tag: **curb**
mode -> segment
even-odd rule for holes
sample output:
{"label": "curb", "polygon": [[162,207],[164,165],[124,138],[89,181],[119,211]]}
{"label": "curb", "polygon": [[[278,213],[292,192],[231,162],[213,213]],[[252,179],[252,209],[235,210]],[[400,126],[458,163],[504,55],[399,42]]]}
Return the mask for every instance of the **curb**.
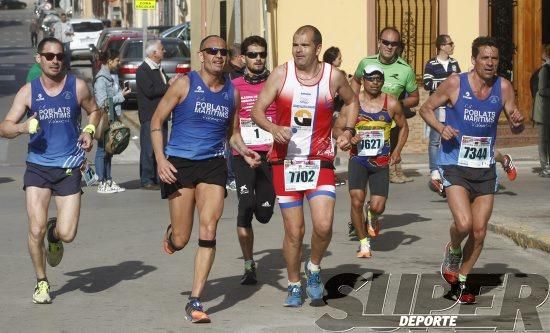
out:
{"label": "curb", "polygon": [[[540,250],[545,252],[550,253],[550,236],[538,237],[534,235],[535,233],[522,226],[512,228],[504,224],[496,222],[489,222],[488,226],[488,230],[507,237],[514,241],[518,245],[524,248],[531,248]],[[516,230],[519,229],[520,231]]]}

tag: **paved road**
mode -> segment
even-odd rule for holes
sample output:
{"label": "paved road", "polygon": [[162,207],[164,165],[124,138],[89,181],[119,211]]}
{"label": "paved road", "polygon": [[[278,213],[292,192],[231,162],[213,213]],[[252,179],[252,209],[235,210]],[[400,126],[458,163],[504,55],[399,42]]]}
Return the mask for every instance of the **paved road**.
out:
{"label": "paved road", "polygon": [[[327,255],[322,264],[325,283],[339,274],[358,274],[368,278],[377,273],[376,288],[370,283],[346,297],[328,299],[328,306],[315,308],[306,305],[299,309],[282,308],[286,278],[281,250],[282,222],[278,208],[268,226],[255,224],[256,238],[255,252],[260,282],[257,286],[240,286],[238,282],[242,272],[242,260],[235,232],[237,198],[234,192],[229,193],[219,226],[217,256],[203,300],[214,324],[196,327],[183,319],[184,306],[191,287],[193,262],[197,238],[196,229],[188,248],[172,256],[164,255],[161,250],[161,238],[169,219],[166,201],[161,201],[159,192],[140,191],[135,151],[128,151],[127,158],[114,165],[113,175],[128,191],[115,195],[100,195],[92,188],[85,188],[79,233],[75,241],[65,246],[66,254],[60,266],[48,270],[54,304],[41,306],[32,304],[31,297],[35,281],[26,245],[27,226],[22,178],[27,138],[22,137],[12,141],[0,140],[0,213],[0,249],[2,292],[0,298],[0,330],[10,332],[169,332],[176,331],[309,332],[320,331],[318,320],[326,313],[341,320],[336,323],[372,326],[378,320],[389,320],[396,303],[407,304],[407,291],[414,290],[414,284],[402,288],[411,274],[424,274],[422,281],[435,276],[437,284],[441,284],[437,274],[451,219],[446,203],[425,188],[425,164],[410,165],[408,171],[416,181],[406,185],[391,185],[388,206],[383,218],[383,232],[373,243],[373,259],[355,259],[356,242],[346,237],[350,202],[345,188],[338,188],[333,239]],[[494,277],[498,285],[505,280],[507,288],[523,274],[539,274],[550,280],[549,253],[518,247],[509,238],[489,233],[475,273],[514,274]],[[514,183],[505,182],[506,189],[496,196],[494,219],[512,221],[532,212],[543,223],[547,223],[549,215],[536,207],[548,207],[547,185],[532,172],[532,164],[520,164],[520,179]],[[17,57],[3,59],[2,75],[15,75],[15,81],[0,81],[7,90],[0,98],[0,116],[4,116],[20,81],[19,67],[29,67],[31,50],[12,48],[25,42],[23,34],[9,48],[2,44],[0,55],[21,52]],[[484,296],[493,296],[492,309],[490,300],[480,298],[476,314],[496,315],[518,302],[503,299],[505,288],[486,287],[481,290]],[[18,36],[17,31],[26,27],[24,21],[29,13],[10,12],[13,23],[0,25],[1,36]],[[550,306],[548,302],[537,308],[543,331],[550,332]],[[441,298],[442,288],[436,286],[431,304],[450,308],[452,302]],[[444,314],[473,314],[475,306],[454,306]],[[514,322],[515,310],[502,317],[489,320],[494,326]],[[514,329],[518,332],[536,327],[532,317],[525,326],[520,319]],[[307,223],[304,253],[308,254],[311,228]],[[381,313],[385,316],[361,317],[362,302],[368,313]],[[520,293],[524,298],[535,289],[534,285]],[[389,288],[381,283],[391,273]],[[547,281],[541,293],[546,296],[549,287]],[[473,322],[481,325],[483,320],[475,316]],[[396,301],[399,287],[403,298]],[[5,12],[0,11],[0,19],[6,20]]]}

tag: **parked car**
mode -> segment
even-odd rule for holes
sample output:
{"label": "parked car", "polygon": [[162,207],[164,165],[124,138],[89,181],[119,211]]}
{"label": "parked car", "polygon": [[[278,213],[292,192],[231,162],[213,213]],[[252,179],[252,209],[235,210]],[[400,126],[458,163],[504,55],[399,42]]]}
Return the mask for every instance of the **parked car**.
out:
{"label": "parked car", "polygon": [[[126,98],[128,100],[133,100],[137,99],[136,78],[137,69],[144,59],[143,52],[143,39],[139,38],[132,38],[125,41],[121,48],[120,53],[119,80],[122,87],[125,81],[129,81],[129,86],[132,91]],[[164,58],[162,61],[162,67],[166,74],[170,78],[180,73],[185,74],[190,71],[190,51],[181,39],[174,38],[160,38],[165,50]]]}
{"label": "parked car", "polygon": [[95,45],[91,44],[90,47],[91,54],[92,72],[94,77],[101,67],[101,63],[99,57],[100,53],[104,52],[108,49],[112,49],[119,50],[126,39],[131,38],[142,37],[142,30],[138,29],[110,28],[106,28],[100,35]]}
{"label": "parked car", "polygon": [[166,30],[162,31],[159,35],[163,38],[178,38],[184,41],[185,45],[190,49],[191,49],[191,26],[190,22],[185,22],[187,23],[180,24]]}
{"label": "parked car", "polygon": [[17,0],[0,0],[0,9],[25,9],[27,6],[28,5],[24,2]]}
{"label": "parked car", "polygon": [[70,22],[74,32],[73,40],[70,44],[71,54],[71,59],[82,59],[87,60],[91,59],[91,51],[89,45],[92,44],[96,44],[101,32],[104,28],[102,21],[95,19],[71,19]]}

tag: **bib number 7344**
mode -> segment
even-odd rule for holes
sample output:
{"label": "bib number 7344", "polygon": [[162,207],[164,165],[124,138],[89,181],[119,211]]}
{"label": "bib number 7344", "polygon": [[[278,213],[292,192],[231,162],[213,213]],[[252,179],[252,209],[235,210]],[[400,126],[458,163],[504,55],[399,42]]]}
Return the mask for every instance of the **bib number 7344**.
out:
{"label": "bib number 7344", "polygon": [[458,164],[462,166],[470,167],[475,168],[486,168],[490,167],[491,159],[491,155],[490,151],[491,147],[491,137],[481,137],[463,136],[461,142],[459,154],[458,159]]}

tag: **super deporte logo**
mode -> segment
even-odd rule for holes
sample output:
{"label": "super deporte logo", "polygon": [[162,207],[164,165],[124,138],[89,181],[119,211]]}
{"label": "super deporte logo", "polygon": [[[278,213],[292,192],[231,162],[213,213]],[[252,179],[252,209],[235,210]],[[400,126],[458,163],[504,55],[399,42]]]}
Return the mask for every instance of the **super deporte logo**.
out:
{"label": "super deporte logo", "polygon": [[[460,304],[450,298],[450,286],[444,282],[439,274],[391,274],[375,271],[362,274],[344,273],[333,276],[324,284],[328,295],[324,298],[328,306],[339,311],[329,310],[315,322],[318,327],[327,331],[346,331],[356,328],[367,328],[379,331],[393,331],[402,327],[418,329],[436,328],[458,330],[519,331],[550,331],[550,324],[541,322],[542,306],[548,298],[549,286],[547,278],[536,274],[513,273],[493,274],[468,274],[469,283],[477,293],[476,304]],[[522,326],[517,325],[521,317]]]}

